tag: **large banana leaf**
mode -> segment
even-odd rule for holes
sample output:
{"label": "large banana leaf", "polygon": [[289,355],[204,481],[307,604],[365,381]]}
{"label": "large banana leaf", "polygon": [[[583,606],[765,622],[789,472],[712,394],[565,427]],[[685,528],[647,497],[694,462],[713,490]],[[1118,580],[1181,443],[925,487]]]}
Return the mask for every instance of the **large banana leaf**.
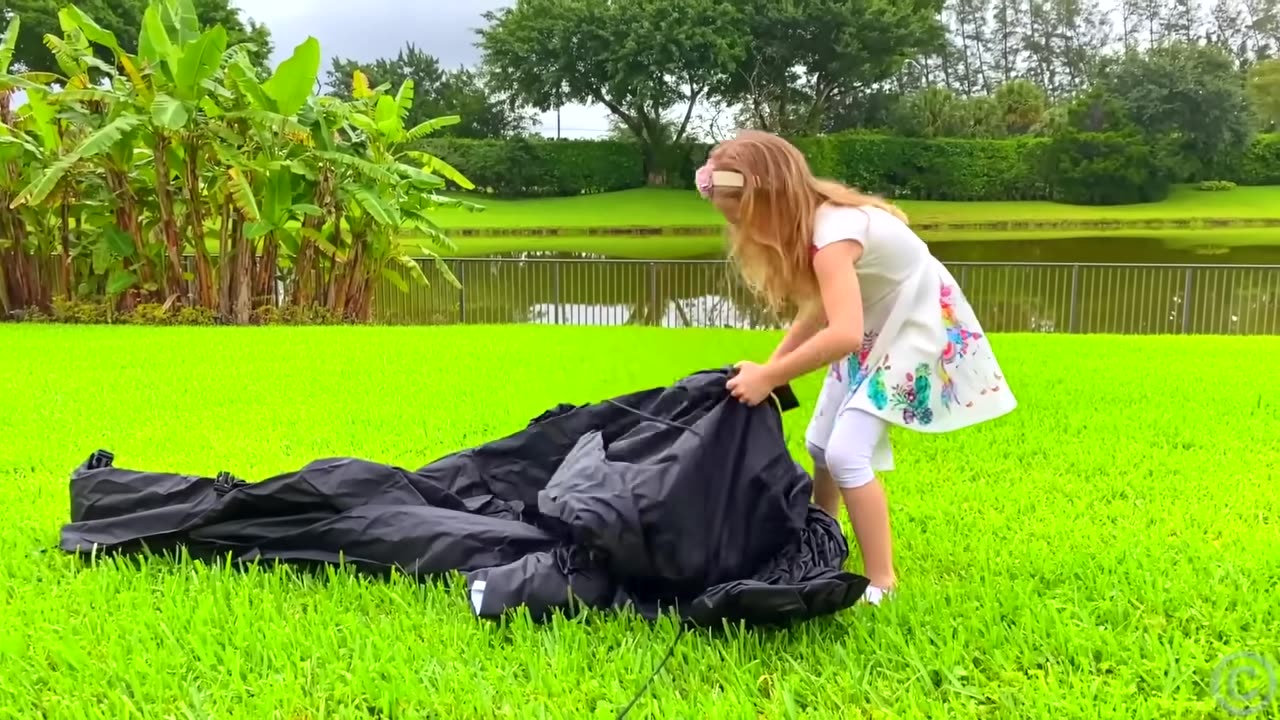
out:
{"label": "large banana leaf", "polygon": [[281,63],[274,73],[262,86],[263,92],[275,102],[274,110],[283,115],[294,115],[301,109],[314,90],[320,67],[320,49],[318,41],[313,37],[309,37],[304,41],[296,46],[290,58]]}

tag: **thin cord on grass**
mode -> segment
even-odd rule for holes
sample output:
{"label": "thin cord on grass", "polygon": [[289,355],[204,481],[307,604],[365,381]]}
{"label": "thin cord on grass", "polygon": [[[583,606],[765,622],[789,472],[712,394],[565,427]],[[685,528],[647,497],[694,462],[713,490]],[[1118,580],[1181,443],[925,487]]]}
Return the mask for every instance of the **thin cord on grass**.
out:
{"label": "thin cord on grass", "polygon": [[657,676],[662,670],[673,655],[675,650],[685,633],[685,626],[681,624],[675,637],[669,646],[663,658],[657,665],[645,682],[637,691],[617,717],[617,720],[623,720],[647,690]]}
{"label": "thin cord on grass", "polygon": [[[653,681],[662,670],[673,655],[676,648],[685,634],[685,626],[682,624],[662,659],[653,670],[642,686],[637,691],[617,717],[617,720],[623,720],[649,688]],[[701,433],[690,426],[644,412],[611,399],[604,402],[650,420],[686,430],[700,437]],[[780,400],[774,392],[769,394],[781,417],[783,411]]]}
{"label": "thin cord on grass", "polygon": [[688,431],[701,438],[702,434],[691,426],[680,423],[644,412],[611,399],[604,402],[650,420]]}

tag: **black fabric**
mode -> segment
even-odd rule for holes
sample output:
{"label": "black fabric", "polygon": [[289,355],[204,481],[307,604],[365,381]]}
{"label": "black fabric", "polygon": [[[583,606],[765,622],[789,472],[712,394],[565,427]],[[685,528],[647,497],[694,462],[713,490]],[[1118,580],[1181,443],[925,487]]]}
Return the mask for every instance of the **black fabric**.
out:
{"label": "black fabric", "polygon": [[421,578],[462,571],[477,615],[491,619],[520,606],[542,620],[554,609],[631,607],[651,619],[670,609],[697,625],[737,622],[776,624],[833,613],[854,604],[868,584],[866,578],[841,570],[849,549],[836,521],[809,502],[812,480],[786,450],[778,405],[768,402],[751,409],[730,397],[725,386],[731,370],[698,371],[670,386],[646,390],[584,406],[560,405],[545,412],[518,433],[446,456],[414,471],[354,458],[319,459],[300,469],[251,484],[225,474],[217,478],[122,469],[102,450],[73,473],[71,480],[71,522],[61,529],[60,547],[68,553],[163,552],[183,548],[194,557],[326,564],[344,562],[373,573],[398,569]]}

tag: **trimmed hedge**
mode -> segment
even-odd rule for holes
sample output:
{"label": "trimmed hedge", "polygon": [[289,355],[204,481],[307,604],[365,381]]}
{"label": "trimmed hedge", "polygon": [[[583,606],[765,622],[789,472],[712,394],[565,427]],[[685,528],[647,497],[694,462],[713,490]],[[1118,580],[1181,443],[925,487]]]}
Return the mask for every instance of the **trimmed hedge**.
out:
{"label": "trimmed hedge", "polygon": [[[1103,134],[1072,136],[1069,140],[1029,137],[1002,140],[924,139],[851,132],[824,136],[793,138],[817,175],[838,179],[868,192],[895,198],[962,201],[1058,199],[1074,202],[1112,203],[1123,197],[1161,197],[1164,178],[1142,174],[1161,171],[1157,157],[1134,148],[1133,138]],[[646,183],[645,161],[640,146],[632,142],[519,138],[512,140],[475,140],[441,139],[425,141],[422,148],[453,164],[480,189],[504,197],[568,196],[643,187]],[[1259,136],[1242,162],[1239,177],[1229,178],[1243,185],[1280,184],[1280,135]],[[670,187],[692,189],[693,174],[711,149],[704,143],[665,148],[657,159]],[[1067,142],[1095,160],[1070,159]],[[1120,152],[1121,157],[1106,158],[1093,152],[1101,147]],[[1111,183],[1106,190],[1092,187],[1099,182]]]}
{"label": "trimmed hedge", "polygon": [[456,168],[479,189],[509,197],[563,196],[623,190],[643,186],[646,180],[643,158],[638,145],[629,142],[609,141],[564,141],[518,138],[511,140],[432,139],[423,143],[423,150],[439,157]]}
{"label": "trimmed hedge", "polygon": [[998,200],[1043,199],[1049,191],[1039,174],[1038,158],[1045,141],[1037,138],[1001,140],[940,139],[935,140],[853,133],[792,139],[805,154],[815,174],[849,183],[865,191],[890,197],[929,200]]}

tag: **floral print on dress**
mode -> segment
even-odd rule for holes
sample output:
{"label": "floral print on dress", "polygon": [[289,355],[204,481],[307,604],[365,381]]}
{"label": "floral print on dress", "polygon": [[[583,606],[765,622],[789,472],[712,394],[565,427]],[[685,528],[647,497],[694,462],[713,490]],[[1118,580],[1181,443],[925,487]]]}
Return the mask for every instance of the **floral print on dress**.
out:
{"label": "floral print on dress", "polygon": [[940,360],[949,364],[953,364],[959,359],[964,358],[973,344],[983,338],[983,334],[970,331],[958,320],[954,304],[954,289],[951,285],[943,284],[940,290],[940,303],[944,327],[947,334],[947,342]]}
{"label": "floral print on dress", "polygon": [[[946,336],[946,343],[935,364],[920,363],[890,389],[886,377],[892,370],[888,356],[871,373],[865,364],[871,341],[866,342],[858,359],[857,374],[850,384],[852,390],[856,390],[863,380],[869,377],[867,397],[877,410],[884,411],[890,408],[901,411],[903,425],[928,425],[933,422],[934,412],[931,402],[935,386],[941,406],[948,410],[961,403],[951,371],[974,350],[975,345],[984,337],[983,333],[969,330],[960,320],[955,308],[956,292],[952,285],[942,284],[939,294],[939,304]],[[851,356],[847,362],[852,371],[855,362]],[[963,403],[967,407],[973,407],[972,401]],[[869,333],[867,337],[874,341],[874,333]]]}
{"label": "floral print on dress", "polygon": [[870,376],[869,380],[867,393],[870,400],[877,409],[883,411],[888,405],[889,398],[885,381],[885,371],[890,369],[887,356],[885,359]]}
{"label": "floral print on dress", "polygon": [[830,370],[838,382],[844,382],[847,372],[849,392],[856,391],[866,377],[869,369],[865,364],[878,335],[878,330],[865,331],[860,351],[855,358],[852,354],[830,365]]}
{"label": "floral print on dress", "polygon": [[[935,419],[934,392],[936,388],[941,409],[949,410],[958,405],[973,407],[975,402],[960,399],[952,373],[961,361],[971,356],[985,334],[967,329],[956,310],[956,303],[961,301],[954,286],[943,283],[939,291],[939,306],[946,338],[942,351],[934,362],[922,362],[899,376],[900,380],[890,386],[893,369],[887,354],[872,368],[866,363],[879,333],[877,329],[865,332],[862,346],[857,356],[851,355],[831,365],[830,371],[838,382],[847,382],[848,394],[856,393],[864,383],[868,400],[879,411],[900,411],[903,425],[931,425]],[[998,390],[1001,377],[998,373],[995,377],[997,384],[983,389],[980,394]]]}
{"label": "floral print on dress", "polygon": [[[975,344],[984,337],[983,333],[970,331],[960,321],[955,310],[955,288],[948,284],[942,284],[939,299],[943,323],[947,338],[943,351],[936,365],[939,382],[941,402],[944,408],[949,409],[960,402],[953,379],[947,366],[955,367],[959,361],[967,356]],[[973,402],[966,402],[965,407],[972,407]]]}
{"label": "floral print on dress", "polygon": [[903,423],[909,425],[915,422],[924,425],[931,424],[933,417],[933,412],[929,405],[931,393],[930,370],[928,363],[919,363],[914,373],[908,371],[903,382],[895,386],[892,398],[893,407],[903,410]]}

